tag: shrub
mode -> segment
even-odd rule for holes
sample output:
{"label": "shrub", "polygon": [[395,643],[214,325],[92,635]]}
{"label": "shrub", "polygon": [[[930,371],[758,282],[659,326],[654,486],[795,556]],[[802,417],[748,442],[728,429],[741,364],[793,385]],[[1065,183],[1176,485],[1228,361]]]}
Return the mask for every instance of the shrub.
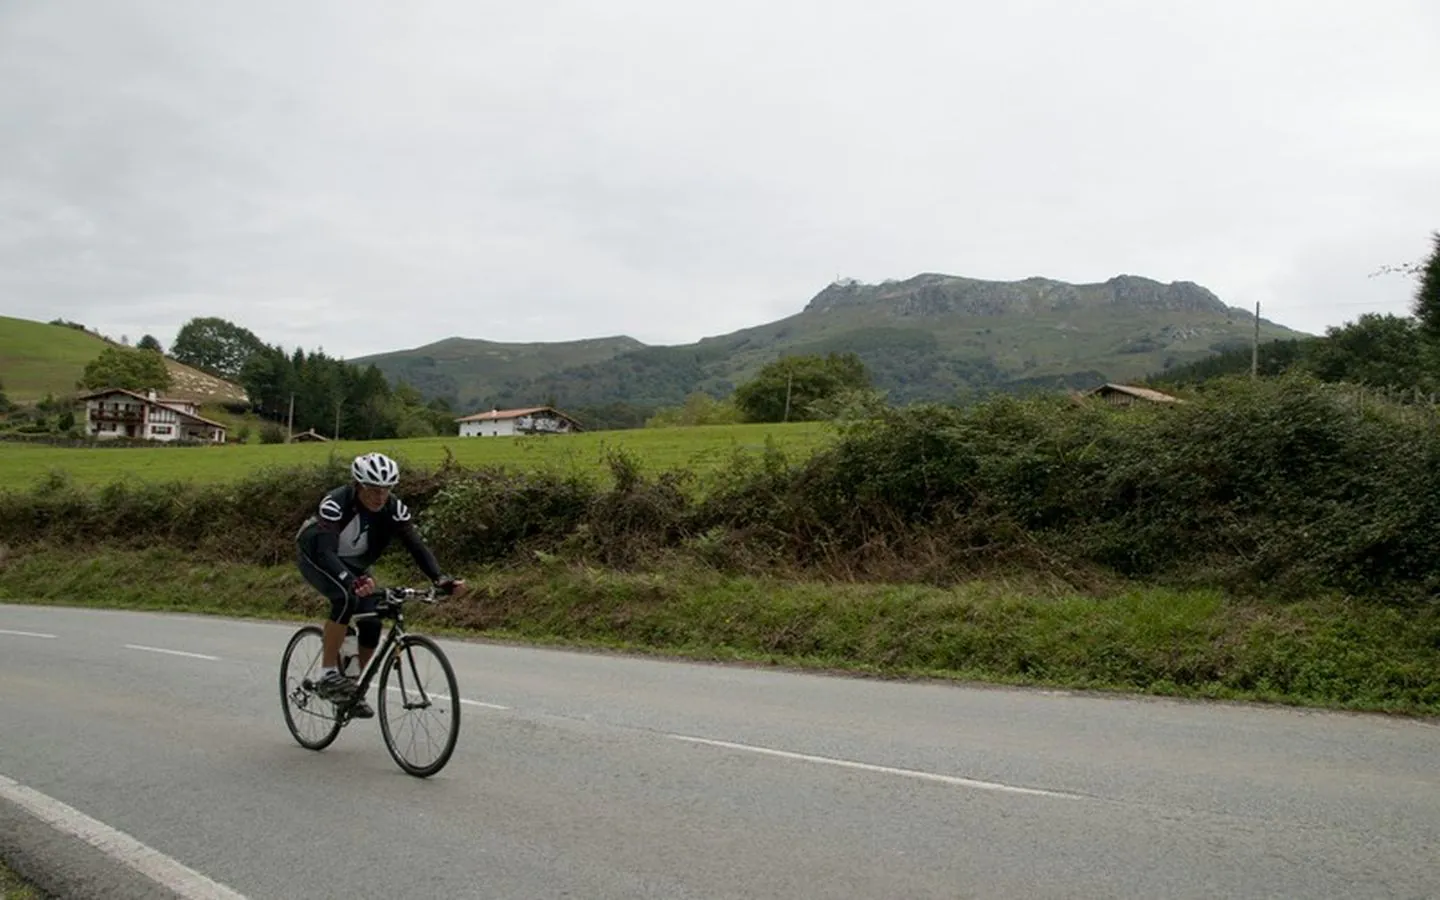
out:
{"label": "shrub", "polygon": [[[646,473],[628,453],[611,454],[609,488],[557,471],[466,470],[449,461],[435,471],[407,465],[403,495],[447,568],[535,558],[537,551],[619,567],[645,566],[660,553],[683,552],[709,566],[800,568],[841,577],[944,582],[993,565],[1038,569],[1079,586],[1114,576],[1221,586],[1282,597],[1332,589],[1379,601],[1427,598],[1440,584],[1440,422],[1433,410],[1357,401],[1348,389],[1293,375],[1270,380],[1233,379],[1209,385],[1184,404],[1117,409],[1055,397],[995,398],[972,407],[918,406],[847,422],[832,446],[804,460],[792,461],[771,445],[760,457],[740,456],[701,485],[683,472]],[[294,533],[324,491],[346,480],[346,459],[333,459],[317,467],[259,472],[232,486],[118,484],[83,493],[59,475],[31,491],[0,493],[0,542],[164,543],[228,560],[288,563]]]}
{"label": "shrub", "polygon": [[523,546],[532,549],[555,546],[582,522],[594,495],[594,486],[581,478],[546,472],[509,473],[499,469],[483,469],[458,475],[439,488],[420,527],[423,535],[447,567],[490,563],[509,556]]}

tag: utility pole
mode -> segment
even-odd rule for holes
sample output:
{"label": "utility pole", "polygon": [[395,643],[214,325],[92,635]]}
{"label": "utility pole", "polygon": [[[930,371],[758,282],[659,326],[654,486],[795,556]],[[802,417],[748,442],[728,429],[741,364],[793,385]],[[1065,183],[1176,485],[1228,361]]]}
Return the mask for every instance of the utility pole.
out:
{"label": "utility pole", "polygon": [[788,415],[791,403],[791,389],[793,381],[793,372],[787,374],[787,388],[784,411],[782,422],[788,422]]}
{"label": "utility pole", "polygon": [[335,416],[335,423],[333,435],[333,439],[339,441],[339,436],[341,404],[337,398]]}
{"label": "utility pole", "polygon": [[1252,360],[1251,375],[1253,380],[1258,377],[1258,349],[1260,329],[1260,303],[1257,299],[1256,306],[1254,328],[1254,338],[1252,344]]}
{"label": "utility pole", "polygon": [[289,413],[287,428],[287,443],[291,442],[293,435],[294,398],[293,391],[290,396]]}

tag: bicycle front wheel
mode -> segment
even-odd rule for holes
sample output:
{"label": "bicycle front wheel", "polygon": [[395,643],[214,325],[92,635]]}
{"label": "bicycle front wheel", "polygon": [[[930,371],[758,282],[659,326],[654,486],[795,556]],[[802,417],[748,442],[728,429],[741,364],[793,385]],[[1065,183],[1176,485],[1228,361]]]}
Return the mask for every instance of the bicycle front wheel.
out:
{"label": "bicycle front wheel", "polygon": [[407,634],[400,639],[381,673],[378,688],[378,715],[386,747],[398,765],[407,773],[417,777],[428,777],[440,771],[448,762],[456,746],[460,722],[460,701],[456,677],[448,658],[434,641],[422,635]]}
{"label": "bicycle front wheel", "polygon": [[321,698],[314,691],[312,683],[320,677],[323,645],[323,632],[319,626],[309,624],[299,629],[292,637],[283,654],[280,669],[280,691],[285,721],[292,735],[301,746],[318,751],[328,747],[337,737],[341,727],[333,702]]}

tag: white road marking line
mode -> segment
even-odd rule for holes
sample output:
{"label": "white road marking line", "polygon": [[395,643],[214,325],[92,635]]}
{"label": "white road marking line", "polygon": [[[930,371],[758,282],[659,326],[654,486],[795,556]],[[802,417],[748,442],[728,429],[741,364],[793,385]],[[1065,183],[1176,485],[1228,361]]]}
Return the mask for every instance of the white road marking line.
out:
{"label": "white road marking line", "polygon": [[213,661],[219,661],[220,657],[209,655],[140,645],[126,644],[125,647],[129,649],[139,650],[208,660]]}
{"label": "white road marking line", "polygon": [[185,900],[247,900],[244,896],[140,842],[129,835],[102,823],[59,801],[0,774],[0,796],[13,802],[59,831],[78,837],[116,861],[168,888]]}
{"label": "white road marking line", "polygon": [[[499,710],[510,710],[508,706],[461,698],[459,702],[463,705],[467,705]],[[445,700],[452,700],[449,695],[435,693],[430,696]],[[396,685],[388,685],[388,691],[399,693],[401,689]]]}
{"label": "white road marking line", "polygon": [[1034,788],[1028,788],[922,771],[885,766],[743,744],[668,733],[667,737],[677,740],[798,760],[913,778],[978,789],[1066,799],[1084,799],[1082,795]]}
{"label": "white road marking line", "polygon": [[53,634],[39,633],[4,629],[0,629],[0,634],[5,634],[9,635],[50,639],[55,639],[58,637]]}
{"label": "white road marking line", "polygon": [[508,706],[461,698],[459,702],[464,705],[467,705],[492,709],[497,710],[510,710]]}

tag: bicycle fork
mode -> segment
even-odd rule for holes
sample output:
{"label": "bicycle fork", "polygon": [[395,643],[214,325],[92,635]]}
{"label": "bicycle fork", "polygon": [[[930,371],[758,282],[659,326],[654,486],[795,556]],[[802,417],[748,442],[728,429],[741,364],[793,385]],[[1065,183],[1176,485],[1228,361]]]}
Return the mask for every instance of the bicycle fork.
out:
{"label": "bicycle fork", "polygon": [[[432,704],[422,684],[415,666],[413,654],[405,653],[401,647],[397,646],[393,654],[391,662],[394,668],[397,679],[397,687],[400,693],[403,710],[428,709]],[[402,662],[402,656],[409,661],[410,674],[418,700],[411,700],[411,693],[406,686],[406,668]]]}

